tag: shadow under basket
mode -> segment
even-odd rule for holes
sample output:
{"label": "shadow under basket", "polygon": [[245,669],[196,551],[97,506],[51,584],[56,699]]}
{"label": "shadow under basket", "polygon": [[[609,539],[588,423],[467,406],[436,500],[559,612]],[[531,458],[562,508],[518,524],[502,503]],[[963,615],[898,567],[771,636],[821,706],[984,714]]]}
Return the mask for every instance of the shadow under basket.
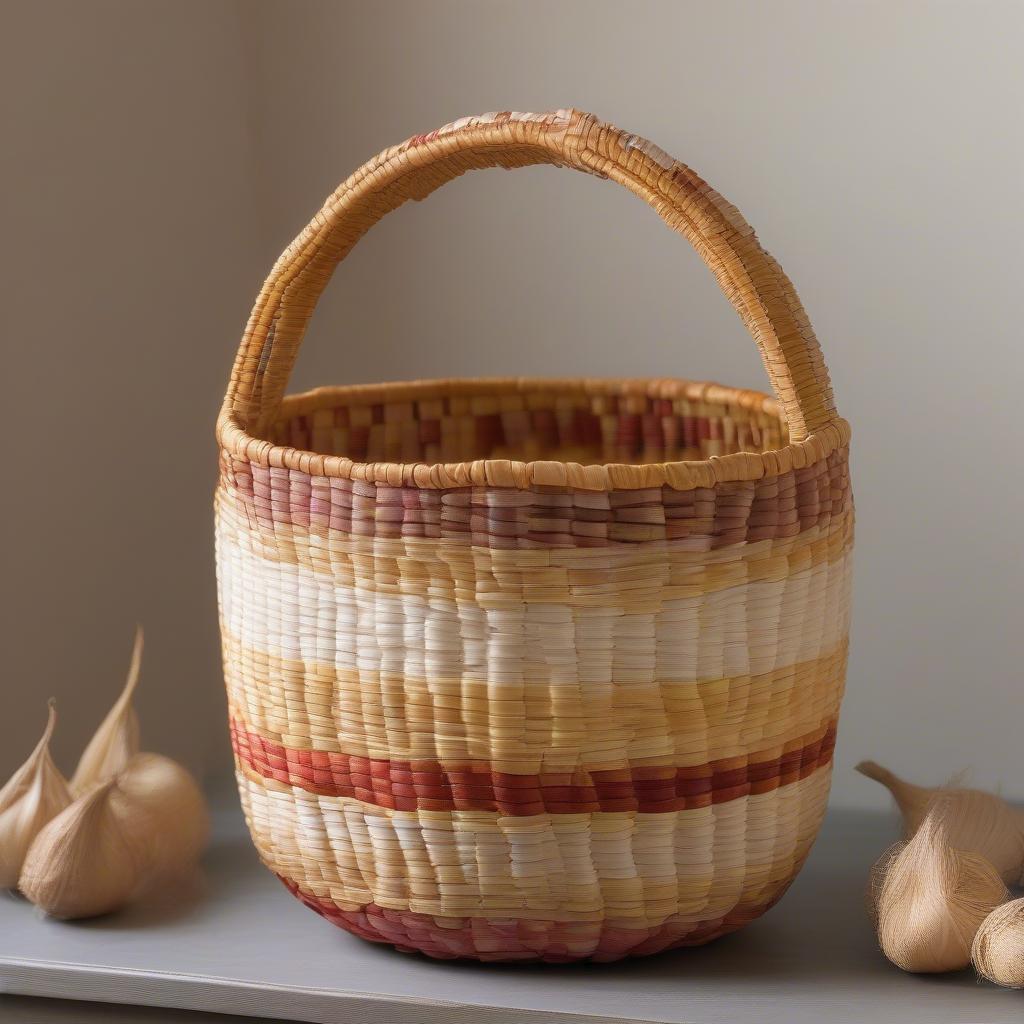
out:
{"label": "shadow under basket", "polygon": [[[780,898],[806,858],[824,814],[847,657],[853,514],[848,468],[849,426],[837,415],[819,347],[793,288],[737,212],[694,173],[647,142],[575,110],[540,115],[504,113],[466,119],[387,150],[347,180],[277,263],[249,320],[218,424],[222,469],[216,497],[218,577],[224,662],[240,795],[260,857],[304,904],[358,936],[435,957],[492,960],[611,960],[705,942],[754,920]],[[760,347],[776,396],[678,380],[448,380],[340,387],[283,395],[307,321],[335,267],[379,217],[470,169],[547,162],[615,179],[644,199],[703,256]]]}

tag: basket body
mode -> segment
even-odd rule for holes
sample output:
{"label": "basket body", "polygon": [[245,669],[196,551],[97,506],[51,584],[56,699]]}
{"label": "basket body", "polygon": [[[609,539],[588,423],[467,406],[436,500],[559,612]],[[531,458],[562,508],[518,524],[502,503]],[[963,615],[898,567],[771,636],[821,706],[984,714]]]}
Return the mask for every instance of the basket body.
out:
{"label": "basket body", "polygon": [[[846,656],[852,515],[845,446],[818,461],[751,481],[725,481],[701,487],[585,491],[562,486],[421,488],[335,480],[225,457],[217,503],[224,652],[240,790],[252,833],[264,860],[308,905],[357,935],[442,957],[608,959],[705,941],[753,919],[780,897],[806,856],[824,813]],[[570,433],[642,439],[629,425],[656,420],[661,448],[673,436],[690,455],[764,442],[772,422],[735,422],[736,410],[678,398],[521,392],[458,397],[431,386],[422,402],[346,401],[285,420],[278,434],[303,448],[353,447],[360,422],[419,437],[541,436],[557,405]],[[578,436],[552,440],[573,448]]]}
{"label": "basket body", "polygon": [[[544,115],[499,114],[469,119],[385,152],[349,179],[280,259],[250,319],[218,424],[222,466],[216,498],[217,559],[224,663],[239,788],[249,827],[263,861],[307,906],[360,937],[437,957],[494,960],[610,960],[706,942],[750,922],[779,899],[805,860],[824,814],[847,655],[853,514],[848,468],[849,426],[836,415],[820,349],[791,285],[736,211],[687,168],[649,144],[577,111]],[[698,249],[757,341],[778,398],[686,381],[442,381],[333,388],[285,398],[283,392],[306,321],[334,267],[379,216],[474,167],[561,163],[617,180],[641,196]]]}

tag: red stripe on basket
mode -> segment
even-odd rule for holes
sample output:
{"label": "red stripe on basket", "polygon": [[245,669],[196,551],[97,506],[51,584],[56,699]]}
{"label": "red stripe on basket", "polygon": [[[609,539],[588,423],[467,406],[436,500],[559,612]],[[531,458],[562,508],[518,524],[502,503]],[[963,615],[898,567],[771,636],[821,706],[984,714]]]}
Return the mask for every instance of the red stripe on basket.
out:
{"label": "red stripe on basket", "polygon": [[753,907],[740,907],[722,916],[702,921],[672,917],[653,927],[632,927],[612,921],[560,921],[472,918],[451,918],[443,925],[432,915],[384,908],[372,902],[356,910],[344,910],[330,898],[314,896],[280,874],[276,876],[301,902],[334,924],[368,941],[392,944],[402,951],[418,951],[432,958],[447,959],[467,958],[494,961],[525,960],[567,962],[588,959],[608,962],[631,956],[654,954],[670,948],[701,945],[737,929],[762,915],[782,897],[789,883],[784,884],[769,902]]}
{"label": "red stripe on basket", "polygon": [[814,527],[823,529],[853,506],[845,448],[812,465],[755,481],[722,483],[715,487],[681,491],[669,487],[613,491],[597,495],[552,488],[523,491],[507,488],[470,487],[439,489],[378,485],[336,478],[314,478],[295,470],[259,467],[241,459],[222,459],[222,501],[228,495],[249,527],[272,531],[281,526],[362,538],[428,538],[460,541],[494,549],[599,547],[704,540],[711,550],[742,543],[790,538]]}
{"label": "red stripe on basket", "polygon": [[767,792],[804,778],[831,761],[836,737],[836,722],[798,748],[775,757],[765,753],[680,768],[637,766],[620,769],[520,775],[491,771],[482,761],[458,767],[432,760],[395,760],[370,758],[335,752],[287,748],[246,728],[238,719],[231,719],[232,742],[239,763],[264,777],[320,795],[355,798],[376,806],[403,811],[487,810],[515,817],[546,813],[638,812],[651,813],[681,811]]}

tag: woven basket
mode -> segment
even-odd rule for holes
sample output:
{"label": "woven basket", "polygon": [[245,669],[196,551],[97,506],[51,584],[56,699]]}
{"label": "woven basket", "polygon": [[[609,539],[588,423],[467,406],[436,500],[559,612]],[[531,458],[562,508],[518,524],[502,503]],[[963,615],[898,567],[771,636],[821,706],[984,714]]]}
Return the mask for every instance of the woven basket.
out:
{"label": "woven basket", "polygon": [[[504,113],[465,119],[381,153],[345,182],[279,260],[260,294],[239,351],[218,425],[222,470],[216,499],[221,625],[238,783],[249,826],[263,860],[305,904],[357,936],[438,957],[495,960],[609,960],[705,942],[753,920],[780,898],[806,857],[824,813],[846,660],[853,513],[848,475],[848,425],[837,416],[819,346],[791,284],[738,213],[693,172],[644,140],[571,109],[543,115]],[[615,180],[646,200],[704,259],[760,347],[777,398],[714,385],[671,380],[450,380],[329,388],[283,397],[308,318],[337,264],[382,215],[473,168],[559,164]]]}

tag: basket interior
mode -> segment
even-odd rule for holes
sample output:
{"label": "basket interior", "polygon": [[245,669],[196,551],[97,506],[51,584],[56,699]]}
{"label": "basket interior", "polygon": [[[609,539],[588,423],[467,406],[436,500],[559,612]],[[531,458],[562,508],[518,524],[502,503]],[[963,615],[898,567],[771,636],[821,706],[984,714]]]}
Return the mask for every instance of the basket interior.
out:
{"label": "basket interior", "polygon": [[481,459],[546,460],[587,464],[641,464],[705,459],[741,451],[762,452],[781,448],[789,441],[786,427],[775,399],[759,393],[683,381],[514,381],[423,382],[322,389],[286,398],[266,440],[319,454],[344,456],[357,462],[450,463]]}

